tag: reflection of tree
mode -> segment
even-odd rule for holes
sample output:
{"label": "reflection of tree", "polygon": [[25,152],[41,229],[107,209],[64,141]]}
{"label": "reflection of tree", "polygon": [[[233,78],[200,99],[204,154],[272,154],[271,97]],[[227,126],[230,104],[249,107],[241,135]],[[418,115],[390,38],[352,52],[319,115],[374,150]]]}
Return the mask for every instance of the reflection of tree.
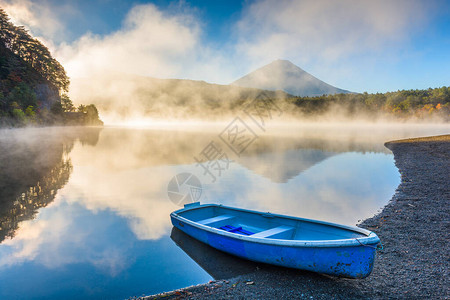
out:
{"label": "reflection of tree", "polygon": [[33,186],[30,187],[19,196],[15,198],[14,202],[9,203],[7,210],[0,210],[0,241],[8,237],[13,237],[17,229],[20,222],[26,220],[33,218],[39,208],[44,207],[51,203],[54,199],[57,190],[61,189],[67,182],[70,176],[72,169],[72,165],[70,159],[63,159]]}
{"label": "reflection of tree", "polygon": [[94,145],[98,142],[98,136],[101,129],[93,128],[65,128],[58,130],[38,129],[3,131],[0,140],[0,242],[7,237],[13,237],[21,221],[33,218],[39,208],[47,206],[53,201],[57,191],[66,184],[72,171],[72,164],[68,155],[77,139],[83,144]]}

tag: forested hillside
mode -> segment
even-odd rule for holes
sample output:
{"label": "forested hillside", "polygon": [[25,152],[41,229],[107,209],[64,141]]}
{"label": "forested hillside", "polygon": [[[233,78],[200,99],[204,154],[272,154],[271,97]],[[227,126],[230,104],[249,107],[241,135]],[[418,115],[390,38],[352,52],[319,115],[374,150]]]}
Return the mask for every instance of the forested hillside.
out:
{"label": "forested hillside", "polygon": [[390,117],[396,119],[410,119],[425,120],[433,118],[444,121],[450,121],[450,87],[443,87],[439,88],[430,88],[426,90],[405,90],[393,92],[370,94],[366,93],[358,94],[343,94],[327,95],[315,97],[298,97],[286,99],[296,106],[296,111],[306,115],[313,116],[321,115],[332,112],[335,115],[340,115],[346,117],[362,117],[367,118]]}
{"label": "forested hillside", "polygon": [[98,112],[94,105],[82,106],[75,108],[67,94],[70,82],[68,77],[63,67],[51,54],[47,48],[38,40],[32,37],[23,26],[16,26],[10,22],[8,15],[0,7],[0,126],[49,125],[56,124],[60,125],[69,124],[83,125],[88,124],[99,125]]}

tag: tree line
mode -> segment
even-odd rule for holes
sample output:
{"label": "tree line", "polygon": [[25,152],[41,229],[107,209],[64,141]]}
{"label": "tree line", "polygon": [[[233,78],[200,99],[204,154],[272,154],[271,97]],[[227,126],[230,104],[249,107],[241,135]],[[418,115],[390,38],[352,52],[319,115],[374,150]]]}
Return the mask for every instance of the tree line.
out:
{"label": "tree line", "polygon": [[51,54],[47,47],[38,40],[32,37],[23,26],[14,25],[4,10],[0,8],[0,126],[49,125],[55,124],[62,125],[101,125],[102,123],[99,119],[97,108],[93,105],[75,107],[67,94],[69,87],[70,81],[63,67]]}
{"label": "tree line", "polygon": [[347,115],[360,114],[376,117],[382,115],[389,115],[394,117],[403,119],[410,118],[424,119],[435,116],[439,117],[446,121],[450,121],[450,87],[431,88],[424,90],[400,90],[395,92],[379,93],[372,94],[366,93],[358,93],[327,95],[312,97],[294,97],[287,100],[303,113],[313,115],[323,114],[332,110],[338,110],[342,113]]}
{"label": "tree line", "polygon": [[32,37],[23,26],[16,26],[11,22],[9,17],[4,10],[0,8],[0,39],[4,45],[21,59],[26,62],[44,78],[60,90],[66,92],[68,92],[70,81],[62,65],[57,60],[53,58],[49,50],[38,40]]}

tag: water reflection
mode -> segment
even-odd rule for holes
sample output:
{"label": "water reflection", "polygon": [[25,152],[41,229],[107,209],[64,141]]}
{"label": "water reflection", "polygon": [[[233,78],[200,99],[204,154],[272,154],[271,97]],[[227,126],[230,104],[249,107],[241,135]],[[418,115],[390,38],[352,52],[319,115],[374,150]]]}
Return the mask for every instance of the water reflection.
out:
{"label": "water reflection", "polygon": [[192,259],[216,280],[233,278],[239,275],[248,274],[258,269],[262,264],[253,262],[239,258],[217,250],[187,235],[183,232],[175,227],[173,227],[170,237],[176,244],[179,247]]}
{"label": "water reflection", "polygon": [[[197,132],[122,129],[118,128],[86,129],[4,131],[0,135],[0,171],[1,199],[0,214],[2,238],[7,237],[0,245],[0,299],[13,295],[19,298],[32,298],[33,294],[24,291],[20,288],[27,277],[37,283],[29,289],[42,296],[57,295],[67,298],[124,298],[134,295],[155,293],[203,282],[212,278],[226,278],[230,274],[246,272],[253,268],[252,264],[240,263],[230,270],[213,268],[200,254],[209,251],[173,232],[169,217],[170,212],[178,208],[167,198],[167,184],[173,176],[181,172],[191,172],[201,179],[204,189],[201,201],[218,203],[350,224],[373,214],[389,200],[399,182],[399,174],[393,163],[393,157],[383,145],[387,140],[415,135],[437,134],[447,129],[405,130],[314,128],[305,127],[263,134],[239,157],[230,155],[233,162],[214,184],[193,159],[221,131]],[[204,271],[170,240],[170,234],[172,239],[208,272]]]}
{"label": "water reflection", "polygon": [[281,151],[261,153],[257,155],[246,155],[239,159],[239,164],[253,172],[266,178],[275,183],[285,183],[296,176],[317,164],[337,154],[336,152],[330,152],[322,150],[307,149],[297,148],[283,150]]}
{"label": "water reflection", "polygon": [[63,130],[51,131],[50,132],[36,129],[24,130],[1,130],[0,141],[0,242],[7,237],[13,237],[20,222],[34,217],[38,209],[46,206],[53,201],[57,190],[61,189],[68,181],[72,168],[72,164],[68,155],[73,147],[75,140],[79,140],[82,144],[95,145],[98,140],[100,128],[81,129],[71,128]]}
{"label": "water reflection", "polygon": [[[71,180],[61,194],[68,202],[80,204],[92,211],[110,210],[127,220],[131,229],[139,240],[158,239],[171,229],[167,216],[177,207],[167,200],[167,184],[176,173],[187,171],[195,174],[202,180],[204,187],[204,202],[217,202],[265,210],[296,213],[302,216],[326,219],[336,214],[336,208],[342,212],[337,220],[353,224],[367,212],[374,213],[392,194],[392,175],[398,177],[390,156],[378,154],[370,158],[355,154],[350,157],[340,154],[350,149],[362,152],[375,151],[379,148],[378,144],[345,142],[335,145],[323,137],[310,137],[304,138],[265,136],[258,139],[242,157],[231,157],[235,161],[214,185],[193,158],[217,135],[206,133],[178,132],[143,130],[105,129],[96,147],[87,149],[80,146],[74,148],[71,158],[75,166]],[[380,172],[369,172],[374,168],[384,172],[385,166],[389,175],[372,187],[366,185],[373,184],[373,176],[380,176]],[[347,172],[356,167],[358,187],[349,186]],[[367,191],[369,197],[360,191],[365,187],[373,189]],[[334,181],[347,178],[344,183]],[[353,205],[352,210],[345,209]],[[348,199],[343,204],[341,199]]]}

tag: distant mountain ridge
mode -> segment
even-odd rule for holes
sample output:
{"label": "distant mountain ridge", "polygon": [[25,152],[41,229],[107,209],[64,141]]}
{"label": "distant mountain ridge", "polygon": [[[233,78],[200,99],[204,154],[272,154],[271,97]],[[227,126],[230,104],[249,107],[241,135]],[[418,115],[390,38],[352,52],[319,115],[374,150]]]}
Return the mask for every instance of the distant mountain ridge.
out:
{"label": "distant mountain ridge", "polygon": [[352,93],[349,91],[337,88],[322,81],[303,70],[288,60],[277,60],[256,70],[231,83],[233,85],[244,87],[249,87],[268,90],[281,90],[296,96],[320,96],[326,94]]}
{"label": "distant mountain ridge", "polygon": [[221,115],[238,112],[255,99],[285,99],[293,96],[281,91],[270,91],[252,88],[227,85],[213,84],[202,81],[183,79],[163,79],[118,73],[110,73],[109,75],[96,78],[78,78],[71,81],[73,97],[82,102],[94,103],[104,114],[115,113],[124,118],[136,115],[142,116],[146,115],[161,118],[183,118],[194,117],[208,119],[213,119]]}

